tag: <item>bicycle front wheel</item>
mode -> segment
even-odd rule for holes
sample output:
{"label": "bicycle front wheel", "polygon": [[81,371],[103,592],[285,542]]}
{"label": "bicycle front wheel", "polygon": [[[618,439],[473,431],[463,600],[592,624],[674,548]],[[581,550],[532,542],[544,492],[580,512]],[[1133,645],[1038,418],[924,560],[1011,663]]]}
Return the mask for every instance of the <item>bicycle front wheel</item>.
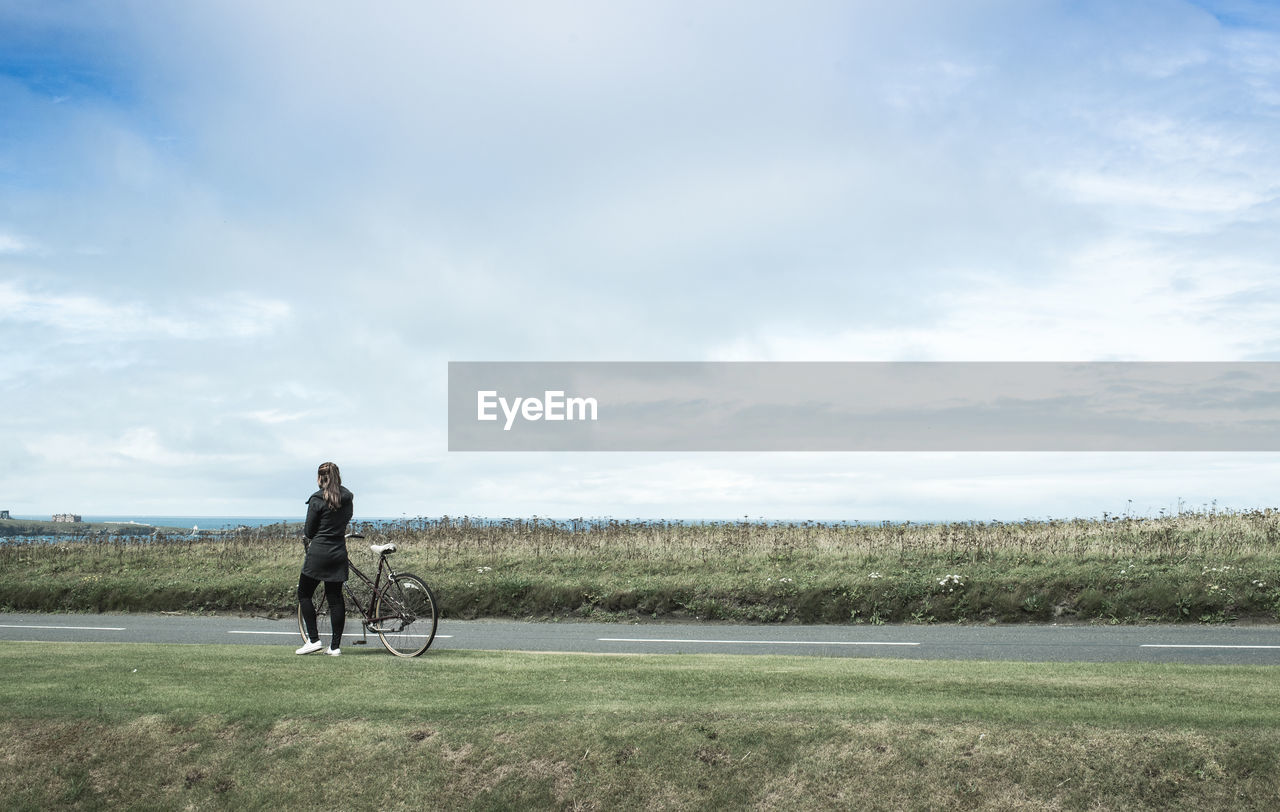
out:
{"label": "bicycle front wheel", "polygon": [[421,578],[402,572],[388,582],[378,597],[376,612],[378,634],[385,647],[393,654],[403,657],[415,657],[426,651],[434,639],[438,622],[438,607],[434,594]]}
{"label": "bicycle front wheel", "polygon": [[[321,641],[332,641],[332,627],[330,613],[326,594],[322,584],[316,589],[313,599],[317,614],[317,627]],[[300,602],[298,612],[298,627],[304,643],[309,642]]]}

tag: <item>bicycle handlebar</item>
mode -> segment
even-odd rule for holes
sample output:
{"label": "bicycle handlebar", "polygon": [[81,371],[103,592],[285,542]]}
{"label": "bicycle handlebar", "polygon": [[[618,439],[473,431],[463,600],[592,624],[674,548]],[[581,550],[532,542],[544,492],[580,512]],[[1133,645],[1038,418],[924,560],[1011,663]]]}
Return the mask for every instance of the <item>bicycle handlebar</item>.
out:
{"label": "bicycle handlebar", "polygon": [[[365,537],[361,534],[355,533],[349,533],[345,535],[344,539],[362,539]],[[305,552],[309,550],[310,539],[302,535],[301,540]]]}

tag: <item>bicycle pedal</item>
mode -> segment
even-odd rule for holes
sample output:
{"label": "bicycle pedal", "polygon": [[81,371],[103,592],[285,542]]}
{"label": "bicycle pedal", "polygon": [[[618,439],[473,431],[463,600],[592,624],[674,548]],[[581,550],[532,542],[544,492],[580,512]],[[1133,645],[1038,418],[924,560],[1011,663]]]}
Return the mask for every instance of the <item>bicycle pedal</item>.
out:
{"label": "bicycle pedal", "polygon": [[367,644],[367,640],[355,640],[351,642],[354,645],[363,645]]}

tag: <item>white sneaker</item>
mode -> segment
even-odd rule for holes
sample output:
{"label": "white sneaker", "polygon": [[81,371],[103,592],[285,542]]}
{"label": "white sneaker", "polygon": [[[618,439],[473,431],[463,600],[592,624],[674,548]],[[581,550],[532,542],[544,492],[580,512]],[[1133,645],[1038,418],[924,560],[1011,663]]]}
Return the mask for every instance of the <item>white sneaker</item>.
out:
{"label": "white sneaker", "polygon": [[341,656],[341,649],[327,648],[324,653],[330,656]]}
{"label": "white sneaker", "polygon": [[318,640],[313,642],[308,642],[296,650],[294,654],[302,655],[309,654],[324,649],[325,645],[320,641]]}

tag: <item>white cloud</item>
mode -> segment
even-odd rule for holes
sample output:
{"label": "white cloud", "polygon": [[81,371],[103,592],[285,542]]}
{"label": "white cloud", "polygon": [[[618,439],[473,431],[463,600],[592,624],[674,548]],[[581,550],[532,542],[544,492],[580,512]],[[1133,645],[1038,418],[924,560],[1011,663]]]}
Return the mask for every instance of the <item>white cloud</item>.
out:
{"label": "white cloud", "polygon": [[[467,515],[705,519],[878,520],[1001,520],[1110,514],[1155,515],[1162,511],[1208,507],[1217,499],[1219,508],[1244,509],[1274,503],[1265,481],[1280,468],[1276,455],[1224,454],[1127,454],[901,453],[829,454],[655,454],[636,459],[627,455],[595,454],[572,456],[501,454],[496,467],[465,458],[457,467],[467,472],[466,477],[434,477],[431,489],[409,503],[409,513]],[[368,471],[350,481],[368,481]],[[496,513],[489,505],[500,504],[505,512]],[[366,501],[371,510],[379,506],[373,498]]]}
{"label": "white cloud", "polygon": [[284,411],[277,409],[267,409],[246,413],[244,416],[252,420],[262,423],[271,425],[280,423],[293,422],[307,417],[310,413],[305,411],[299,412],[294,412]]}
{"label": "white cloud", "polygon": [[902,111],[917,112],[929,112],[960,100],[964,91],[991,69],[987,66],[943,60],[935,62],[928,62],[911,68],[905,77],[896,76],[887,81],[882,92],[888,104]]}
{"label": "white cloud", "polygon": [[128,430],[119,440],[113,449],[114,453],[133,461],[160,466],[170,466],[189,465],[199,461],[212,462],[212,460],[201,460],[199,455],[188,452],[177,452],[164,446],[157,432],[150,428],[141,427]]}
{"label": "white cloud", "polygon": [[1246,187],[1254,184],[1229,184],[1221,182],[1182,182],[1146,177],[1128,177],[1115,173],[1072,173],[1059,178],[1058,184],[1081,203],[1116,206],[1137,206],[1155,209],[1168,209],[1180,213],[1213,214],[1238,213],[1269,200],[1273,196],[1265,191]]}
{"label": "white cloud", "polygon": [[13,255],[21,255],[31,251],[32,247],[26,240],[14,234],[0,231],[0,256]]}
{"label": "white cloud", "polygon": [[54,329],[70,340],[101,340],[172,339],[195,340],[225,337],[245,338],[259,336],[272,332],[291,317],[291,308],[287,303],[244,295],[231,295],[181,308],[170,307],[163,310],[137,301],[119,301],[71,292],[52,293],[28,288],[14,281],[0,280],[0,324],[35,325]]}
{"label": "white cloud", "polygon": [[861,179],[862,167],[844,155],[809,154],[804,156],[757,156],[744,162],[744,156],[700,156],[679,167],[669,166],[659,174],[646,177],[632,177],[618,183],[607,201],[597,208],[584,211],[574,230],[589,237],[591,241],[620,251],[637,250],[651,256],[655,249],[705,251],[708,247],[741,240],[767,240],[769,234],[789,230],[815,219],[826,219]]}
{"label": "white cloud", "polygon": [[[1040,279],[1015,280],[978,272],[955,272],[944,293],[920,292],[922,307],[940,314],[932,324],[844,328],[822,332],[804,324],[768,325],[713,348],[707,355],[712,360],[867,360],[1036,361],[1140,360],[1145,361],[1247,361],[1280,348],[1280,324],[1277,320],[1277,303],[1259,292],[1280,294],[1270,262],[1214,256],[1207,258],[1182,257],[1145,240],[1112,240],[1082,249],[1060,269]],[[1223,302],[1240,298],[1224,319]]]}

